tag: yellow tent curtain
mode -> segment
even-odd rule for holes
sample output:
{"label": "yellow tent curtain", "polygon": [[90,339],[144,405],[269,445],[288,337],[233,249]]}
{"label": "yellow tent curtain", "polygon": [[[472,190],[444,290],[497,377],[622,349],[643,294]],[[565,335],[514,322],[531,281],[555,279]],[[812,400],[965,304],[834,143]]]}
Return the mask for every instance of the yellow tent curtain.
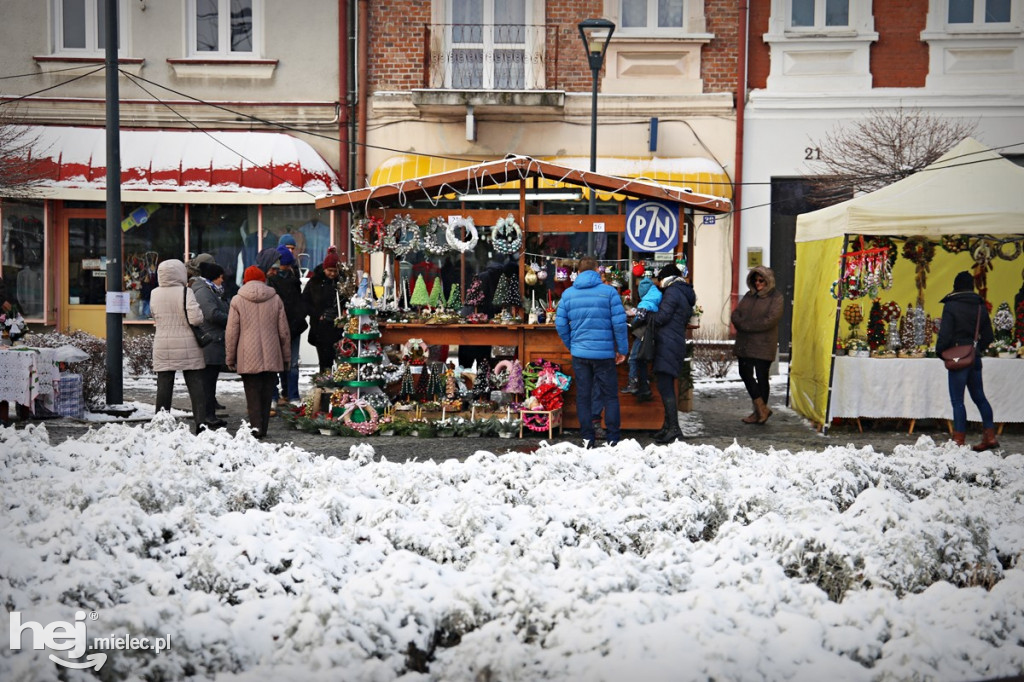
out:
{"label": "yellow tent curtain", "polygon": [[[614,157],[602,157],[597,160],[597,172],[627,179],[640,179],[667,185],[676,189],[689,188],[695,193],[732,199],[732,182],[721,166],[713,160],[697,157],[650,158]],[[385,161],[372,173],[370,186],[385,185],[423,176],[446,172],[477,164],[483,160],[461,160],[419,155],[397,155]],[[539,157],[544,161],[582,170],[589,170],[589,157]],[[542,178],[537,181],[537,189],[567,189],[581,192],[584,198],[589,196],[589,189]],[[625,200],[624,195],[600,192],[596,195],[603,200]],[[517,183],[507,183],[491,189],[518,190]]]}

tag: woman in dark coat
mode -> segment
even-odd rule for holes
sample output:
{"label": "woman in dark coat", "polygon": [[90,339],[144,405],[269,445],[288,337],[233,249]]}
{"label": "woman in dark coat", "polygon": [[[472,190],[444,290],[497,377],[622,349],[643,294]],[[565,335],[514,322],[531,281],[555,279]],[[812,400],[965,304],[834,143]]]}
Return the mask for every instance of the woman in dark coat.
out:
{"label": "woman in dark coat", "polygon": [[778,348],[778,326],[783,313],[784,301],[783,295],[776,290],[773,270],[763,266],[757,266],[748,272],[747,281],[748,291],[739,302],[731,317],[731,322],[737,331],[734,348],[734,353],[738,359],[739,374],[753,403],[754,410],[752,414],[742,419],[744,423],[764,424],[773,412],[767,406],[769,395],[769,370],[776,357]]}
{"label": "woman in dark coat", "polygon": [[191,287],[202,310],[204,318],[203,329],[214,334],[215,340],[202,349],[206,365],[203,371],[203,390],[206,397],[206,424],[211,428],[219,428],[226,426],[227,422],[216,417],[216,388],[218,377],[225,364],[225,330],[228,318],[229,306],[224,297],[224,269],[214,262],[203,262],[198,265],[199,275],[192,280]]}
{"label": "woman in dark coat", "polygon": [[682,437],[678,416],[677,379],[682,372],[686,356],[686,337],[687,325],[696,301],[696,295],[691,285],[681,278],[681,270],[671,262],[660,270],[655,282],[662,291],[662,299],[658,310],[651,318],[649,324],[655,335],[655,348],[652,370],[655,376],[655,382],[662,399],[664,414],[663,426],[654,436],[654,442],[664,445]]}
{"label": "woman in dark coat", "polygon": [[[287,246],[280,246],[277,250],[280,255],[280,266],[266,281],[278,294],[284,304],[291,337],[291,365],[281,373],[280,380],[279,405],[300,399],[298,386],[299,378],[298,367],[301,335],[308,327],[306,319],[307,313],[302,297],[301,286],[294,256]],[[279,391],[275,390],[275,399]]]}
{"label": "woman in dark coat", "polygon": [[317,348],[320,372],[330,370],[333,366],[335,355],[335,344],[342,336],[343,330],[335,326],[335,319],[344,312],[345,300],[341,301],[339,311],[339,271],[340,263],[336,247],[331,246],[321,266],[317,266],[302,293],[302,300],[310,317],[310,326],[308,336],[309,343]]}
{"label": "woman in dark coat", "polygon": [[992,408],[984,393],[982,377],[982,355],[994,339],[990,317],[984,299],[974,291],[974,279],[968,271],[962,271],[956,275],[952,292],[942,299],[943,311],[936,346],[936,353],[941,357],[942,352],[955,346],[973,344],[976,328],[978,335],[974,365],[965,369],[947,370],[949,391],[953,410],[953,441],[961,445],[965,443],[967,420],[964,393],[966,387],[982,418],[983,430],[983,440],[972,449],[979,452],[999,447],[995,437],[995,426]]}

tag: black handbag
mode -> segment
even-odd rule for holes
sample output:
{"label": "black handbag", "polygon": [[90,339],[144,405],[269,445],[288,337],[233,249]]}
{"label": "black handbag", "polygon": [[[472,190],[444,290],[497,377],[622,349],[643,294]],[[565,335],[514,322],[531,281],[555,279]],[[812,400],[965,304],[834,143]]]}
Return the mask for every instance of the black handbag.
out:
{"label": "black handbag", "polygon": [[655,336],[654,329],[648,325],[643,330],[643,334],[637,341],[640,345],[637,354],[637,359],[641,361],[652,361],[655,356]]}
{"label": "black handbag", "polygon": [[955,346],[942,351],[941,357],[947,370],[958,371],[972,367],[975,361],[976,347],[980,329],[980,319],[981,309],[979,305],[973,344]]}
{"label": "black handbag", "polygon": [[208,346],[216,340],[216,336],[213,332],[191,324],[188,319],[187,304],[187,286],[183,288],[183,305],[186,321],[191,329],[199,346],[204,347]]}

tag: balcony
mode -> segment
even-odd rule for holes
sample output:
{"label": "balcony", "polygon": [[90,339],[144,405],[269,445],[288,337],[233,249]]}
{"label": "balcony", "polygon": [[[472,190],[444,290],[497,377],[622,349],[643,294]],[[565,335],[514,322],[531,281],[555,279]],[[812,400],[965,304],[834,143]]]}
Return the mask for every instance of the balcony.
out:
{"label": "balcony", "polygon": [[566,37],[558,25],[486,24],[435,24],[424,26],[424,63],[423,88],[413,91],[413,102],[419,108],[460,106],[503,107],[538,106],[559,109],[564,105],[564,92],[558,88],[558,62],[561,49]]}

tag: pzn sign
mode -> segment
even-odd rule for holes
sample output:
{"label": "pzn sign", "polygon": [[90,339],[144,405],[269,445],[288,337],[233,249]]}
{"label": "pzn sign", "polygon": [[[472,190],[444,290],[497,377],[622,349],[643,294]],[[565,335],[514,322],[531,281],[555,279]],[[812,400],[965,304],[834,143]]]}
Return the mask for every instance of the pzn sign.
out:
{"label": "pzn sign", "polygon": [[626,202],[627,214],[625,238],[627,246],[635,251],[648,252],[657,252],[670,251],[675,248],[679,241],[678,209],[676,205],[650,200],[630,200]]}

